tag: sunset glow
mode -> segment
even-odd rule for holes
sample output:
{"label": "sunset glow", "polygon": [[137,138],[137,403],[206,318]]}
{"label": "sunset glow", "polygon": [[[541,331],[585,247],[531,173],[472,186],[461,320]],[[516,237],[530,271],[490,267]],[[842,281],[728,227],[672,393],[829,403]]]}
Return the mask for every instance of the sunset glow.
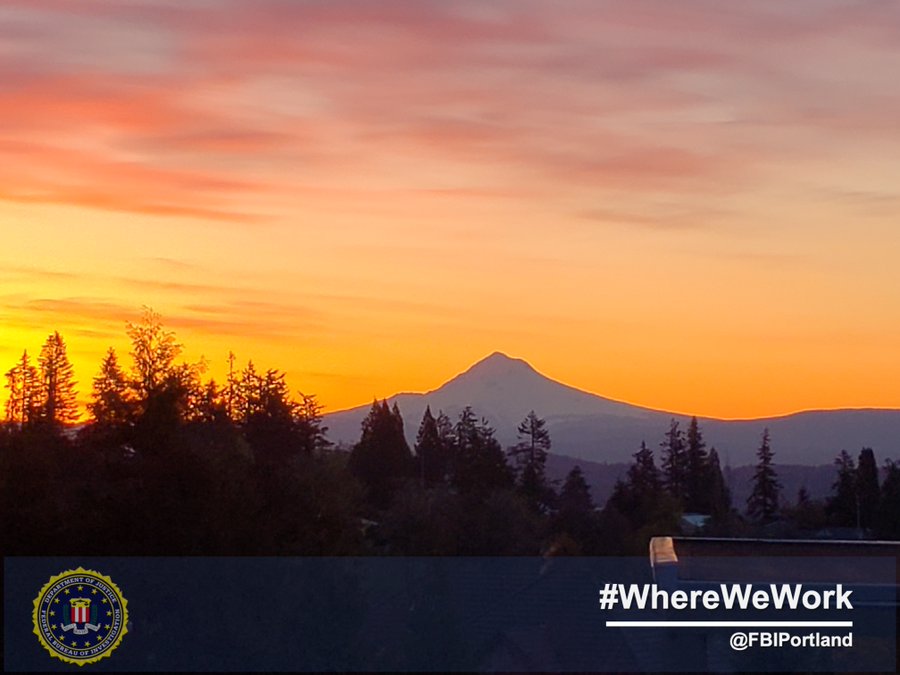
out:
{"label": "sunset glow", "polygon": [[815,408],[900,407],[900,130],[900,3],[832,0],[717,2],[660,0],[459,2],[416,1],[230,2],[15,0],[0,5],[0,369],[4,373],[26,349],[36,355],[47,335],[57,329],[67,341],[83,400],[108,346],[128,355],[125,324],[150,305],[176,333],[189,360],[207,359],[208,375],[222,381],[229,355],[287,371],[292,389],[315,394],[330,412],[406,390],[431,390],[495,349],[523,358],[544,374],[585,390],[654,408],[715,417],[755,417]]}

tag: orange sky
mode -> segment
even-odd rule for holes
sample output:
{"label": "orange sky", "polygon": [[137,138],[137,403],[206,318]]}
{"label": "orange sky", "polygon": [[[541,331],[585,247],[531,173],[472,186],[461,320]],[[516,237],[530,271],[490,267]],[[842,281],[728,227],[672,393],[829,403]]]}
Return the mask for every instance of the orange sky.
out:
{"label": "orange sky", "polygon": [[287,371],[293,388],[317,394],[329,410],[370,402],[373,396],[433,388],[494,349],[524,358],[549,376],[603,395],[668,410],[722,417],[762,416],[810,408],[900,406],[900,180],[899,4],[890,2],[811,0],[732,3],[658,0],[469,2],[379,1],[189,3],[11,0],[0,6],[0,368],[11,367],[24,347],[35,353],[53,329],[66,337],[84,396],[107,346],[127,351],[123,324],[149,304],[176,330],[192,360],[204,355],[220,379],[229,352]]}

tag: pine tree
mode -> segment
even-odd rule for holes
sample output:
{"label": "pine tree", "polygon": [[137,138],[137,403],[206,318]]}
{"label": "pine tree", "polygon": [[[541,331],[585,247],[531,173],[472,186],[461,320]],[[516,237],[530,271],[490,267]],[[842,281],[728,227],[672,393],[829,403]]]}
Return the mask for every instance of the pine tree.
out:
{"label": "pine tree", "polygon": [[26,350],[17,364],[5,374],[7,382],[5,386],[10,392],[6,405],[6,420],[24,427],[38,420],[40,415],[41,402],[40,377],[37,368],[31,364]]}
{"label": "pine tree", "polygon": [[657,516],[663,494],[663,484],[651,450],[642,442],[639,450],[633,455],[634,459],[623,480],[618,480],[608,501],[609,506],[628,519],[635,529],[639,528],[653,521]]}
{"label": "pine tree", "polygon": [[877,521],[877,534],[880,539],[900,539],[900,465],[890,460],[886,460],[884,470],[885,476],[880,489],[882,506]]}
{"label": "pine tree", "polygon": [[564,519],[591,513],[595,510],[595,505],[590,493],[590,489],[584,477],[583,471],[579,465],[575,465],[567,475],[560,493],[559,502],[559,512]]}
{"label": "pine tree", "polygon": [[595,543],[597,518],[595,504],[592,498],[589,487],[580,466],[576,465],[568,473],[561,489],[558,501],[558,508],[552,520],[554,530],[559,533],[564,533],[575,540],[581,551]]}
{"label": "pine tree", "polygon": [[234,421],[244,425],[255,413],[261,409],[262,393],[262,380],[251,359],[234,383],[232,390],[232,413]]}
{"label": "pine tree", "polygon": [[415,446],[416,460],[419,478],[423,486],[431,487],[441,482],[446,474],[446,453],[439,431],[437,421],[430,410],[430,406],[427,406],[418,430]]}
{"label": "pine tree", "polygon": [[439,437],[442,443],[449,453],[454,447],[456,437],[453,423],[448,416],[441,409],[436,420],[436,424]]}
{"label": "pine tree", "polygon": [[402,479],[411,476],[413,472],[413,461],[411,453],[403,433],[402,419],[397,408],[392,411],[385,400],[379,403],[376,399],[362,425],[361,439],[353,448],[348,461],[348,468],[352,474],[358,477],[367,489],[369,499],[374,506],[381,509],[388,507]]}
{"label": "pine tree", "polygon": [[455,428],[455,448],[453,484],[462,492],[484,494],[494,489],[511,487],[514,479],[512,471],[506,461],[506,457],[499,443],[494,436],[494,431],[486,421],[477,422],[472,408],[468,406],[461,412]]}
{"label": "pine tree", "polygon": [[857,477],[856,484],[859,508],[859,527],[864,530],[868,530],[874,527],[880,504],[880,492],[878,470],[873,450],[869,448],[863,448],[860,453],[857,466]]}
{"label": "pine tree", "polygon": [[323,424],[323,413],[324,407],[318,401],[316,395],[307,395],[300,392],[300,399],[295,406],[295,416],[303,440],[304,454],[318,454],[327,450],[332,444],[327,437],[328,427]]}
{"label": "pine tree", "polygon": [[290,457],[306,453],[309,439],[302,433],[296,418],[296,402],[291,398],[284,373],[274,369],[269,369],[262,375],[248,375],[247,406],[247,414],[241,426],[246,440],[253,449],[256,459],[272,463],[280,464]]}
{"label": "pine tree", "polygon": [[233,421],[237,421],[236,410],[239,382],[235,369],[236,356],[233,352],[229,351],[228,360],[228,369],[226,389],[224,393],[226,398],[225,406],[228,417]]}
{"label": "pine tree", "polygon": [[687,481],[686,446],[683,432],[679,428],[679,423],[672,418],[669,431],[661,444],[662,454],[662,467],[665,485],[670,495],[676,499],[683,507],[686,494]]}
{"label": "pine tree", "polygon": [[545,475],[545,467],[548,453],[551,447],[550,436],[543,419],[539,418],[532,409],[517,428],[519,443],[508,450],[518,469],[518,486],[527,501],[538,511],[548,509],[552,501],[552,490],[547,483]]}
{"label": "pine tree", "polygon": [[715,520],[719,521],[731,511],[731,496],[722,473],[718,453],[715,448],[711,448],[707,459],[706,472],[707,477],[706,481],[708,500],[708,512]]}
{"label": "pine tree", "polygon": [[134,410],[129,394],[127,378],[119,365],[116,353],[113,347],[109,349],[101,364],[100,373],[93,379],[92,401],[88,404],[88,408],[97,424],[108,427],[124,427],[131,423],[134,417]]}
{"label": "pine tree", "polygon": [[833,525],[841,527],[856,527],[858,523],[857,478],[857,473],[854,460],[846,450],[842,450],[834,462],[838,472],[836,480],[832,487],[832,496],[827,500],[826,509],[826,514]]}
{"label": "pine tree", "polygon": [[685,483],[684,508],[686,512],[705,513],[710,513],[709,475],[708,456],[704,440],[696,417],[692,417],[687,433],[684,460]]}
{"label": "pine tree", "polygon": [[57,331],[48,337],[43,346],[38,359],[41,379],[41,418],[53,426],[60,426],[72,423],[78,419],[77,396],[75,389],[74,372],[67,355],[65,342]]}
{"label": "pine tree", "polygon": [[647,446],[645,442],[641,442],[640,450],[634,456],[634,462],[628,471],[628,482],[632,490],[653,498],[657,497],[662,489],[662,485],[660,475],[655,463],[653,453]]}
{"label": "pine tree", "polygon": [[286,373],[270,368],[266,372],[261,381],[260,395],[256,414],[271,419],[289,420],[293,419],[294,405],[286,381]]}
{"label": "pine tree", "polygon": [[767,524],[773,522],[777,517],[781,485],[777,478],[777,474],[773,467],[773,452],[770,446],[770,438],[768,429],[764,429],[761,444],[757,452],[758,461],[753,480],[753,488],[747,502],[749,516],[760,524]]}

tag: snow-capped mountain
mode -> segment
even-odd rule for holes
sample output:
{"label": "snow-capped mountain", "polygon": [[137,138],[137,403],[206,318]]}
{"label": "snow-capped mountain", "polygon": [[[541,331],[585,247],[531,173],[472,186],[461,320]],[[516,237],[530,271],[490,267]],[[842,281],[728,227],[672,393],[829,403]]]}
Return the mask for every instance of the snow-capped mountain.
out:
{"label": "snow-capped mountain", "polygon": [[[542,375],[525,361],[495,352],[436,389],[425,393],[403,393],[387,398],[390,404],[397,404],[403,416],[406,435],[412,445],[426,405],[436,414],[441,410],[454,419],[467,404],[495,428],[498,439],[506,446],[515,443],[517,426],[531,409],[547,421],[555,453],[597,462],[627,462],[643,440],[656,449],[674,417],[685,429],[689,420],[682,415],[655,410],[617,401],[571,387]],[[781,417],[734,421],[701,418],[700,422],[708,445],[717,447],[723,462],[735,466],[753,463],[763,428],[769,428],[777,462],[818,465],[830,463],[842,448],[856,455],[863,446],[873,447],[879,460],[900,456],[900,410],[857,410],[809,411]],[[368,405],[326,415],[331,441],[352,445],[359,437],[361,423],[369,409]]]}

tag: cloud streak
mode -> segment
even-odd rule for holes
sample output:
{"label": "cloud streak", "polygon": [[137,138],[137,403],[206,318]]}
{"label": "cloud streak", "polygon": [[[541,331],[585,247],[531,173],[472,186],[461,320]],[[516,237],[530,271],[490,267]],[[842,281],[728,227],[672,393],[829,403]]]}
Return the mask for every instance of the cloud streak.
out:
{"label": "cloud streak", "polygon": [[[525,177],[567,192],[600,188],[651,193],[694,187],[706,191],[739,189],[749,171],[764,171],[789,153],[813,152],[821,134],[864,135],[892,142],[900,100],[873,67],[857,79],[844,77],[842,64],[898,65],[895,5],[877,2],[723,5],[702,0],[674,5],[660,0],[548,3],[359,2],[298,3],[266,0],[210,4],[8,2],[0,14],[0,32],[9,42],[0,89],[0,161],[5,199],[166,216],[254,222],[272,214],[248,212],[245,205],[275,203],[312,185],[361,189],[374,158],[398,157],[427,166],[482,167],[488,175],[480,185],[447,185],[399,173],[394,186],[412,190],[472,189],[509,190]],[[770,128],[805,127],[806,137],[779,148]]]}

